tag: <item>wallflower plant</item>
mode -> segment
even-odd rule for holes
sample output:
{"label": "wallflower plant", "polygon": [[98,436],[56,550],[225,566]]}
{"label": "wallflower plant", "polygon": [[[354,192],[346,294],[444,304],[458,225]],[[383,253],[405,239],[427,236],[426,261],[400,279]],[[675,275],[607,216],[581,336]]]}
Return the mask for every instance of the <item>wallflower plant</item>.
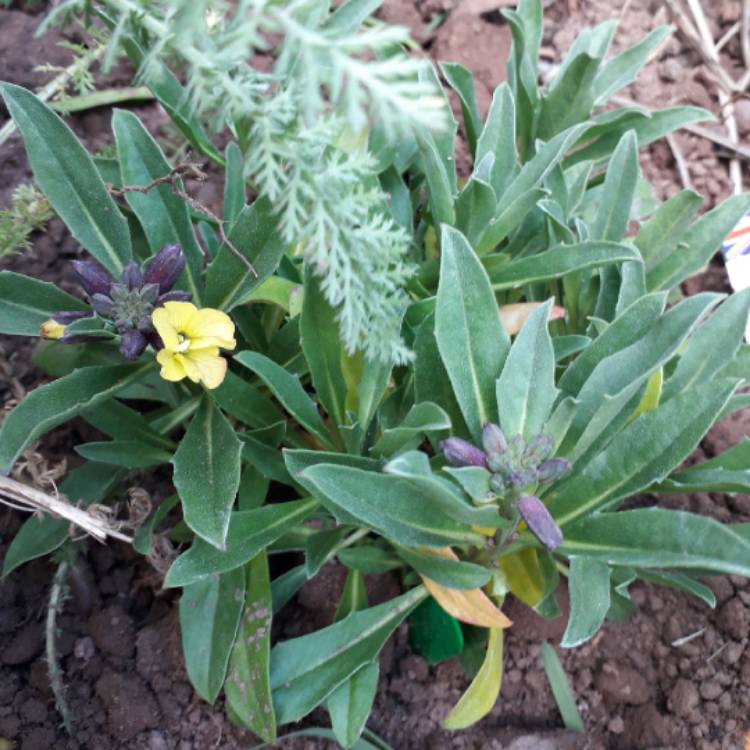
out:
{"label": "wallflower plant", "polygon": [[[246,181],[259,173],[251,138],[229,118],[235,137],[226,148],[223,219],[228,240],[256,270],[254,274],[227,245],[219,228],[163,184],[115,202],[105,183],[144,186],[172,167],[135,115],[114,111],[115,159],[92,159],[60,118],[26,90],[3,83],[2,95],[22,134],[38,186],[92,259],[75,265],[87,303],[45,282],[9,272],[0,272],[0,331],[56,339],[40,345],[36,361],[55,379],[33,391],[5,417],[0,434],[0,470],[7,473],[33,442],[72,417],[81,417],[105,437],[74,447],[84,462],[70,471],[59,492],[80,506],[113,501],[163,466],[174,487],[136,531],[133,547],[147,556],[165,534],[178,548],[163,585],[181,589],[180,620],[186,667],[197,693],[212,703],[223,690],[230,717],[270,743],[278,729],[324,706],[339,744],[351,748],[363,732],[377,689],[380,650],[396,628],[408,619],[412,646],[431,662],[462,654],[473,681],[443,724],[457,730],[485,717],[500,695],[505,599],[511,595],[547,619],[563,616],[556,595],[566,578],[571,607],[561,646],[584,644],[604,623],[633,613],[627,589],[637,578],[688,591],[715,606],[707,575],[750,575],[749,528],[659,506],[663,493],[750,492],[750,440],[689,469],[682,465],[716,421],[749,404],[750,350],[742,342],[750,293],[681,295],[680,283],[703,267],[750,203],[748,195],[736,196],[695,220],[700,197],[685,190],[658,204],[638,167],[638,149],[686,123],[711,117],[693,107],[603,109],[608,99],[633,79],[670,30],[658,28],[631,49],[607,60],[614,22],[582,31],[553,80],[541,88],[537,65],[542,23],[540,0],[523,0],[504,15],[514,35],[507,82],[497,87],[486,120],[477,111],[471,74],[459,65],[444,63],[441,74],[458,95],[474,169],[464,183],[455,174],[456,123],[435,131],[416,121],[391,140],[371,121],[364,152],[373,171],[366,188],[381,196],[383,217],[407,239],[400,262],[414,267],[391,291],[405,300],[397,334],[410,356],[346,337],[347,295],[367,293],[367,284],[336,290],[307,246],[314,238],[289,231],[283,200],[262,191],[246,205]],[[274,644],[269,626],[305,582],[334,560],[348,571],[334,621],[316,632]],[[71,554],[85,553],[62,519],[33,517],[24,524],[5,556],[4,573],[65,546]],[[144,77],[193,147],[214,149],[199,120],[201,84]],[[142,29],[120,0],[102,5],[122,13],[115,40],[132,51],[145,34],[166,34],[148,60],[152,71],[170,44],[170,14]],[[351,0],[332,14],[323,2],[314,21],[355,30],[377,4]],[[389,602],[369,607],[365,575],[396,575],[404,593]],[[295,552],[298,563],[272,578],[269,556]],[[422,65],[418,78],[445,97],[437,71]],[[240,3],[274,12],[295,14],[300,4]],[[221,57],[207,59],[218,76]]]}

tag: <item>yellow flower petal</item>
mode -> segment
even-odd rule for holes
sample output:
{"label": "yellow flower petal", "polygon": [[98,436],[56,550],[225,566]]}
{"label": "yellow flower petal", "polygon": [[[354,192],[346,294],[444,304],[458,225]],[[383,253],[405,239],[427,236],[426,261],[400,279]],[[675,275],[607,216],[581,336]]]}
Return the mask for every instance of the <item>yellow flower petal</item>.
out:
{"label": "yellow flower petal", "polygon": [[62,324],[57,322],[52,319],[49,319],[41,324],[39,331],[39,337],[50,340],[59,340],[65,333],[65,326]]}
{"label": "yellow flower petal", "polygon": [[169,381],[176,382],[182,380],[186,375],[185,369],[182,364],[181,358],[166,349],[161,349],[156,356],[157,361],[161,366],[160,376],[164,379]]}
{"label": "yellow flower petal", "polygon": [[234,324],[228,315],[218,310],[208,308],[199,310],[189,322],[188,326],[184,330],[185,334],[191,339],[191,349],[203,349],[216,346],[227,349],[233,349],[237,346],[234,337]]}
{"label": "yellow flower petal", "polygon": [[199,312],[195,305],[190,302],[174,301],[168,301],[163,306],[169,316],[169,321],[176,331],[190,336],[189,330],[194,319]]}
{"label": "yellow flower petal", "polygon": [[159,335],[166,350],[173,350],[177,348],[179,341],[177,332],[172,324],[169,312],[163,307],[158,307],[152,313],[152,321],[156,330]]}
{"label": "yellow flower petal", "polygon": [[213,389],[219,386],[223,381],[226,375],[227,369],[227,360],[218,355],[218,348],[190,351],[188,358],[200,373],[200,377],[201,381],[207,389]]}
{"label": "yellow flower petal", "polygon": [[178,358],[182,365],[188,378],[195,383],[201,382],[201,375],[200,370],[196,365],[191,356],[180,354],[175,354],[176,358]]}

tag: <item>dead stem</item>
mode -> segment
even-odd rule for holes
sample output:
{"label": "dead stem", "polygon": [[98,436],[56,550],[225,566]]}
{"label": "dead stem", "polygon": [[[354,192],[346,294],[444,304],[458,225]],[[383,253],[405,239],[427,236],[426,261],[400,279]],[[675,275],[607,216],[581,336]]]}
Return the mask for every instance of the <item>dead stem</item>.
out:
{"label": "dead stem", "polygon": [[48,606],[46,624],[46,653],[50,685],[55,698],[55,702],[68,735],[72,735],[72,727],[70,713],[65,697],[62,670],[57,660],[56,643],[57,630],[56,625],[57,616],[62,613],[65,599],[65,580],[68,570],[68,563],[64,561],[59,564],[53,579]]}

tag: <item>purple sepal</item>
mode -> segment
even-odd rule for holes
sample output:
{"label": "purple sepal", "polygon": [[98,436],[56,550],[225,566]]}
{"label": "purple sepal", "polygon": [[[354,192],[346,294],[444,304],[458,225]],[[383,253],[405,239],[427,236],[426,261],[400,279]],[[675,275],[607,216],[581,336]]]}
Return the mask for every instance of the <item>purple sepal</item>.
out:
{"label": "purple sepal", "polygon": [[101,316],[107,318],[112,317],[114,309],[114,304],[111,298],[107,295],[96,293],[89,299],[94,310]]}
{"label": "purple sepal", "polygon": [[175,301],[188,302],[192,301],[192,293],[182,290],[172,290],[159,296],[156,301],[155,306],[160,306],[169,301]]}
{"label": "purple sepal", "polygon": [[149,262],[146,267],[143,278],[144,283],[158,283],[160,294],[168,292],[176,282],[185,266],[185,257],[180,245],[169,245],[161,249]]}
{"label": "purple sepal", "polygon": [[548,550],[555,550],[563,541],[562,532],[541,500],[534,496],[524,496],[518,501],[517,506],[519,513],[531,531]]}
{"label": "purple sepal", "polygon": [[131,361],[137,360],[146,348],[148,342],[145,337],[140,331],[134,330],[129,330],[124,333],[121,338],[119,349],[124,358]]}
{"label": "purple sepal", "polygon": [[447,461],[454,466],[458,467],[469,466],[477,466],[487,469],[488,467],[486,454],[475,446],[467,441],[460,438],[451,437],[441,442],[440,447]]}
{"label": "purple sepal", "polygon": [[541,483],[551,483],[556,481],[566,474],[571,470],[571,462],[564,458],[555,458],[542,462],[537,468],[538,478]]}
{"label": "purple sepal", "polygon": [[93,261],[82,261],[76,260],[72,262],[74,270],[85,292],[91,297],[96,294],[108,295],[113,280],[107,272],[99,265]]}
{"label": "purple sepal", "polygon": [[53,314],[51,317],[54,321],[63,325],[68,325],[77,320],[92,316],[91,311],[64,311]]}
{"label": "purple sepal", "polygon": [[126,286],[128,290],[140,289],[143,284],[143,276],[137,263],[131,260],[124,268],[121,278],[121,283]]}

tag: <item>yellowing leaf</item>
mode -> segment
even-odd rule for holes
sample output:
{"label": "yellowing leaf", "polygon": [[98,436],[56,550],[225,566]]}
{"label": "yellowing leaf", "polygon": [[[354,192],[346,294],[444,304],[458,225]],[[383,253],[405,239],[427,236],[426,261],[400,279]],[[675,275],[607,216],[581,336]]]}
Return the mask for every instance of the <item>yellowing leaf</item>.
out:
{"label": "yellowing leaf", "polygon": [[457,704],[443,721],[443,725],[446,729],[455,730],[467,728],[483,718],[491,711],[499,695],[502,683],[503,669],[503,629],[490,628],[487,649],[481,668],[468,688]]}
{"label": "yellowing leaf", "polygon": [[509,588],[516,598],[531,607],[536,606],[543,598],[545,586],[542,572],[540,568],[536,550],[532,548],[527,548],[516,554],[501,559],[500,563],[508,581]]}
{"label": "yellowing leaf", "polygon": [[[519,332],[530,315],[539,307],[546,303],[540,302],[535,302],[531,303],[519,303],[500,306],[499,310],[502,325],[509,335],[514,335]],[[555,320],[565,317],[565,309],[559,306],[553,306],[550,315],[550,320]]]}
{"label": "yellowing leaf", "polygon": [[[481,589],[463,590],[447,588],[426,577],[421,576],[426,588],[443,609],[454,617],[463,622],[481,627],[496,628],[505,628],[511,626],[512,622],[497,608],[485,593]],[[448,547],[442,548],[423,548],[419,551],[454,560],[459,560],[458,556]]]}
{"label": "yellowing leaf", "polygon": [[661,396],[663,383],[663,368],[660,367],[652,374],[647,382],[646,389],[640,403],[630,418],[630,423],[643,413],[655,410],[659,404]]}

